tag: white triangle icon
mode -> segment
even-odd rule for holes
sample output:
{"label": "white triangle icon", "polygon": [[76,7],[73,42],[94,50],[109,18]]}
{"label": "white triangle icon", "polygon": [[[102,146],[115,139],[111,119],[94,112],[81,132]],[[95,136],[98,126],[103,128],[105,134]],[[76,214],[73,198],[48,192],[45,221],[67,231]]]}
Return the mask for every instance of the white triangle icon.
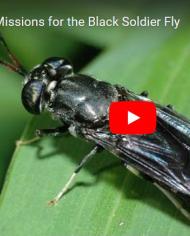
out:
{"label": "white triangle icon", "polygon": [[128,112],[128,125],[140,119],[140,117],[129,111]]}

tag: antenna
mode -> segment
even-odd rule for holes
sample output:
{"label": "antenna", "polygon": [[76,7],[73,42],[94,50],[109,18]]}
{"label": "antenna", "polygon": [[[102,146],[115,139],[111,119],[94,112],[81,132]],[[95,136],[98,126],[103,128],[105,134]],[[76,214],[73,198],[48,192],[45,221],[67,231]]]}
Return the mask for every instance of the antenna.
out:
{"label": "antenna", "polygon": [[0,44],[2,44],[2,45],[5,49],[12,63],[12,64],[3,60],[0,60],[0,65],[2,65],[15,72],[23,76],[24,76],[28,73],[27,72],[24,67],[20,64],[16,57],[13,55],[8,46],[1,33],[0,31]]}

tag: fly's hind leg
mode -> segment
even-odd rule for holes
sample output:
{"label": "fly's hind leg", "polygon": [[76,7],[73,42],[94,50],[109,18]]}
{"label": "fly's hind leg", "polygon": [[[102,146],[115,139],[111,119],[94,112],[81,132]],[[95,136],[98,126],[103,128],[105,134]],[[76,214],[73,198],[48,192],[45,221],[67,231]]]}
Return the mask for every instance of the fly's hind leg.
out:
{"label": "fly's hind leg", "polygon": [[167,190],[160,186],[159,184],[155,183],[154,184],[163,194],[164,192],[164,194],[175,206],[189,221],[190,219],[190,212],[189,212],[185,209],[183,207],[181,203],[176,199],[174,195]]}
{"label": "fly's hind leg", "polygon": [[84,157],[74,171],[71,175],[66,183],[61,190],[55,197],[55,198],[48,202],[49,205],[56,205],[58,202],[64,195],[69,189],[75,178],[82,168],[87,162],[88,161],[94,157],[94,155],[98,152],[102,151],[104,149],[98,145],[97,145],[85,156]]}

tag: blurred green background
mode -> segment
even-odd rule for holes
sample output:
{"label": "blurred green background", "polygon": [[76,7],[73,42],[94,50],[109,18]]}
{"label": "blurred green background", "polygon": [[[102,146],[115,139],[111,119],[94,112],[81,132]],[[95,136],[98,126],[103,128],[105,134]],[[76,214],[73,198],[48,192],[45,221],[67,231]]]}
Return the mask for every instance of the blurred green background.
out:
{"label": "blurred green background", "polygon": [[[32,118],[22,107],[20,96],[22,87],[22,78],[16,74],[0,66],[0,104],[1,108],[0,123],[0,187],[3,188],[0,201],[0,235],[7,235],[93,235],[175,235],[189,235],[189,223],[162,194],[149,183],[139,179],[127,172],[110,153],[98,154],[97,160],[93,161],[82,171],[73,190],[68,193],[63,201],[57,207],[49,209],[45,203],[61,188],[78,162],[90,149],[91,145],[71,137],[53,139],[48,137],[36,144],[18,147],[13,156],[15,143],[22,135],[22,139],[28,139],[33,137],[35,128],[47,127],[56,125],[46,116]],[[99,79],[121,84],[138,93],[144,90],[148,90],[152,99],[163,104],[173,104],[176,109],[190,118],[189,100],[190,80],[190,62],[189,4],[175,2],[135,1],[131,2],[121,1],[114,2],[108,1],[101,2],[93,1],[85,1],[68,3],[60,1],[48,2],[22,2],[0,3],[0,16],[38,18],[42,18],[51,15],[58,17],[74,16],[78,18],[93,15],[98,15],[103,17],[118,16],[144,16],[161,17],[167,15],[173,15],[182,19],[178,31],[171,28],[134,28],[116,27],[102,28],[98,27],[66,28],[31,28],[1,27],[0,29],[11,49],[25,67],[29,69],[51,56],[63,56],[71,60],[76,71],[82,71]],[[0,48],[0,55],[4,56],[3,48]]]}

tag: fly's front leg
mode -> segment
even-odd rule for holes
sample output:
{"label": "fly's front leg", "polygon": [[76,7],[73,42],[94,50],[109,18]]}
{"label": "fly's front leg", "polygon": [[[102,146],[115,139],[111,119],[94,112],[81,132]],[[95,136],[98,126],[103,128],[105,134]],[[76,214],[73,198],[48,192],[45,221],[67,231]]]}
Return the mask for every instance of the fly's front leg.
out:
{"label": "fly's front leg", "polygon": [[53,137],[57,136],[62,135],[68,131],[68,127],[67,126],[64,126],[55,128],[47,129],[37,129],[36,132],[36,136],[40,138],[40,137],[49,136],[55,136]]}
{"label": "fly's front leg", "polygon": [[28,140],[17,140],[16,143],[17,148],[18,147],[22,145],[27,145],[35,142],[39,140],[40,138],[41,137],[37,137],[37,136],[33,138]]}
{"label": "fly's front leg", "polygon": [[94,157],[94,155],[98,152],[102,151],[103,149],[103,148],[97,145],[85,156],[84,157],[74,171],[64,186],[58,194],[56,195],[54,199],[48,202],[49,205],[55,205],[64,195],[66,193],[73,182],[76,176],[80,171],[82,168],[87,162],[88,161]]}
{"label": "fly's front leg", "polygon": [[21,140],[17,141],[16,144],[17,146],[30,144],[35,142],[39,140],[41,140],[39,139],[45,136],[56,136],[63,135],[66,131],[67,133],[68,127],[66,126],[61,126],[63,127],[59,127],[50,129],[37,129],[36,132],[36,137],[33,138],[29,140],[23,140],[25,141]]}

